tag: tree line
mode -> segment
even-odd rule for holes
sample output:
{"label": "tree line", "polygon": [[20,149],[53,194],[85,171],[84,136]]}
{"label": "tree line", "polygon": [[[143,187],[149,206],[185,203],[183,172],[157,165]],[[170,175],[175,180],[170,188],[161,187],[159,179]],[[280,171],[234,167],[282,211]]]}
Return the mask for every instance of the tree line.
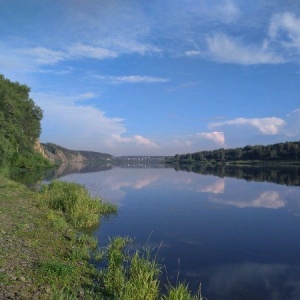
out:
{"label": "tree line", "polygon": [[226,149],[222,148],[217,150],[194,152],[196,153],[180,154],[182,155],[177,154],[173,157],[165,159],[167,162],[176,163],[183,163],[212,162],[249,161],[253,160],[266,161],[296,161],[300,159],[300,141],[296,142],[292,142],[278,143],[270,145],[265,146],[261,145],[257,145],[253,146],[248,145],[242,148]]}
{"label": "tree line", "polygon": [[34,168],[38,166],[45,166],[50,164],[42,156],[34,150],[34,146],[41,133],[41,120],[43,116],[43,112],[40,107],[35,104],[33,100],[29,97],[30,89],[27,85],[20,84],[19,82],[13,82],[6,78],[0,74],[0,167]]}

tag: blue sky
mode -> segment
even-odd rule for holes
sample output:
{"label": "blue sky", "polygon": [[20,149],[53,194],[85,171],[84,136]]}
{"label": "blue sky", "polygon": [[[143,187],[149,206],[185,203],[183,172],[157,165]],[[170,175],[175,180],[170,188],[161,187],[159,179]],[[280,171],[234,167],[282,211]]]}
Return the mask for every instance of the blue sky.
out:
{"label": "blue sky", "polygon": [[0,0],[0,73],[9,79],[29,85],[31,89],[31,96],[44,112],[41,142],[52,142],[71,149],[100,151],[116,155],[170,155],[214,149],[300,140],[300,6],[298,1],[286,0],[245,1],[241,0],[166,0],[162,1],[130,0]]}

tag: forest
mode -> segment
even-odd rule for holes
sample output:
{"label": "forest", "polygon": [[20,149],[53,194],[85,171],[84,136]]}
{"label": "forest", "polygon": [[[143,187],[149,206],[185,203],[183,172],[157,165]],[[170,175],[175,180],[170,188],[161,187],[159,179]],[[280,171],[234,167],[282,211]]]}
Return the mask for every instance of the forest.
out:
{"label": "forest", "polygon": [[292,142],[278,143],[270,145],[265,146],[261,145],[257,145],[253,146],[248,145],[242,148],[225,149],[223,148],[217,150],[207,151],[202,151],[193,153],[183,154],[181,155],[177,154],[173,157],[169,158],[166,158],[166,162],[173,163],[187,164],[207,162],[221,162],[248,161],[296,161],[300,160],[300,141],[296,142]]}
{"label": "forest", "polygon": [[44,167],[50,164],[42,155],[34,150],[35,143],[37,142],[41,132],[41,121],[43,116],[43,112],[40,107],[36,105],[29,95],[30,91],[29,87],[20,83],[11,81],[0,74],[0,168],[12,169],[12,167],[21,168],[31,168]]}

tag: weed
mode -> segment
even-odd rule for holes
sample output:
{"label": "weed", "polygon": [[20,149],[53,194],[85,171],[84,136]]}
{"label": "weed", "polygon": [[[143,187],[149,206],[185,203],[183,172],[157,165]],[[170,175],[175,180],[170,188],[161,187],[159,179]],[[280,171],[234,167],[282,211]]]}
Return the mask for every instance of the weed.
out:
{"label": "weed", "polygon": [[188,288],[188,285],[183,283],[179,283],[176,287],[169,287],[168,290],[168,294],[163,296],[163,299],[166,300],[202,300],[197,297],[192,295],[191,294]]}
{"label": "weed", "polygon": [[87,234],[80,234],[77,238],[76,242],[77,244],[85,247],[91,249],[95,249],[97,247],[98,241],[96,238],[91,236]]}
{"label": "weed", "polygon": [[88,248],[74,247],[76,248],[73,248],[70,254],[70,259],[75,260],[86,260],[90,259],[90,255],[89,250]]}

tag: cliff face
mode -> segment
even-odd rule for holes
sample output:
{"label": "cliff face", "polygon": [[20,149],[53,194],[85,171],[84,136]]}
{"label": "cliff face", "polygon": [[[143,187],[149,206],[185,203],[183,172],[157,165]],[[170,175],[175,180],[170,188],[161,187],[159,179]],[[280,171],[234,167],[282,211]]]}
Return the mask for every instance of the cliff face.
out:
{"label": "cliff face", "polygon": [[65,153],[61,150],[57,150],[53,153],[44,148],[45,149],[43,149],[46,156],[52,163],[63,162],[81,162],[85,160],[86,160],[86,158],[79,154],[67,154]]}
{"label": "cliff face", "polygon": [[77,162],[81,162],[89,160],[96,160],[101,161],[110,162],[113,160],[113,156],[108,154],[96,152],[88,151],[82,151],[70,150],[57,145],[50,143],[46,143],[48,144],[38,144],[40,145],[40,149],[39,150],[37,146],[37,150],[53,163]]}
{"label": "cliff face", "polygon": [[39,141],[40,140],[36,140],[35,144],[34,145],[34,150],[40,153],[40,155],[41,153],[43,157],[50,160],[51,161],[46,154],[43,147],[42,146]]}

